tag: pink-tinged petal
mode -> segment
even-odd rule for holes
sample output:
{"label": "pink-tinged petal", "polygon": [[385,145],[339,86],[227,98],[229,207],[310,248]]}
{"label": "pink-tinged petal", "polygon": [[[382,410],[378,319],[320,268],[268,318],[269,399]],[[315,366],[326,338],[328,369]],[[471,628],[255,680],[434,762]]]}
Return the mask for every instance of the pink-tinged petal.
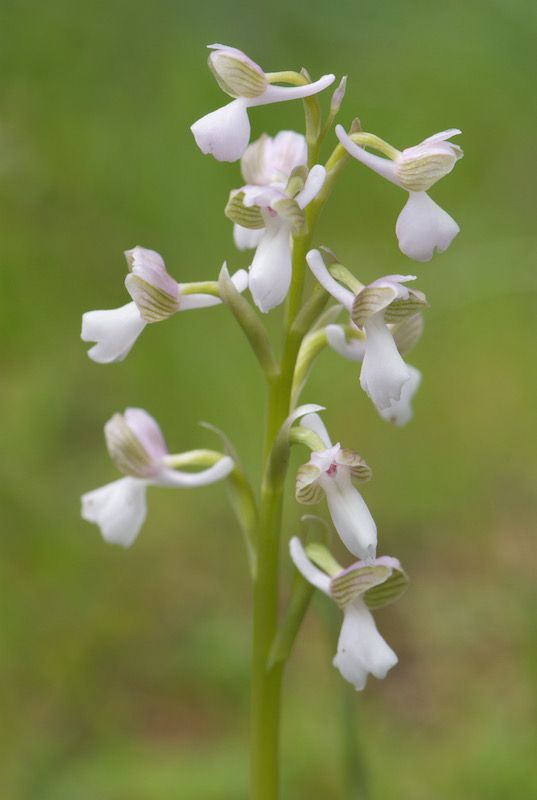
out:
{"label": "pink-tinged petal", "polygon": [[273,138],[268,138],[264,155],[264,173],[256,183],[286,183],[293,169],[307,164],[307,144],[304,135],[291,131],[281,131]]}
{"label": "pink-tinged petal", "polygon": [[364,689],[369,673],[380,679],[385,678],[389,670],[398,663],[398,658],[379,633],[372,615],[359,597],[345,609],[343,623],[338,643],[337,653],[333,661],[334,666],[339,670],[343,677],[353,685],[357,691]]}
{"label": "pink-tinged petal", "polygon": [[296,568],[309,583],[327,595],[330,596],[330,577],[314,565],[308,557],[301,542],[297,537],[293,537],[289,543],[290,554]]}
{"label": "pink-tinged petal", "polygon": [[410,377],[402,386],[401,395],[399,401],[394,401],[387,407],[382,409],[378,409],[382,417],[396,426],[401,427],[407,424],[412,418],[413,414],[411,402],[421,383],[421,372],[412,366],[407,365]]}
{"label": "pink-tinged petal", "polygon": [[365,340],[353,338],[347,339],[344,331],[342,327],[338,325],[329,325],[325,328],[328,345],[337,353],[344,358],[353,361],[362,361],[365,353]]}
{"label": "pink-tinged petal", "polygon": [[398,350],[392,335],[383,319],[383,311],[372,316],[366,321],[364,326],[366,334],[366,349],[360,377],[361,386],[371,399],[378,410],[381,412],[392,407],[394,403],[400,400],[403,386],[410,378],[410,373]]}
{"label": "pink-tinged petal", "polygon": [[281,304],[286,298],[291,281],[292,273],[290,227],[279,219],[268,223],[266,230],[256,250],[249,272],[249,287],[256,306],[264,313]]}
{"label": "pink-tinged petal", "polygon": [[369,152],[354,142],[352,140],[341,125],[337,125],[335,131],[338,139],[347,152],[353,157],[374,171],[394,184],[399,185],[396,163],[389,159],[378,156]]}
{"label": "pink-tinged petal", "polygon": [[158,424],[155,419],[144,410],[140,408],[127,408],[124,414],[125,422],[154,462],[158,463],[167,455],[168,451],[164,437]]}
{"label": "pink-tinged petal", "polygon": [[411,192],[407,201],[397,220],[396,227],[396,233],[401,251],[410,258],[422,262],[429,261],[435,252],[444,252],[448,248],[460,229],[456,222],[424,192]]}
{"label": "pink-tinged petal", "polygon": [[206,115],[191,126],[191,130],[198,146],[204,154],[212,154],[217,160],[229,162],[237,161],[243,154],[248,144],[250,136],[250,123],[248,117],[246,99],[238,98],[230,103]]}
{"label": "pink-tinged petal", "polygon": [[147,481],[130,477],[126,477],[83,495],[81,512],[82,518],[99,526],[103,539],[107,542],[129,547],[137,536],[145,520],[147,512],[146,497]]}
{"label": "pink-tinged petal", "polygon": [[348,310],[351,311],[355,296],[350,290],[344,287],[330,275],[319,250],[314,249],[309,251],[306,257],[307,262],[311,270],[323,288]]}
{"label": "pink-tinged petal", "polygon": [[197,472],[188,472],[166,468],[161,471],[156,481],[159,485],[172,487],[185,488],[195,488],[208,485],[217,482],[226,478],[234,468],[234,460],[228,456],[223,456],[219,461],[210,468]]}
{"label": "pink-tinged petal", "polygon": [[166,269],[165,263],[160,254],[155,251],[138,246],[124,252],[132,274],[145,281],[153,287],[170,296],[178,298],[179,295],[177,282],[170,276]]}
{"label": "pink-tinged petal", "polygon": [[234,241],[236,246],[239,250],[255,249],[258,245],[265,232],[265,228],[255,229],[246,228],[235,223],[233,230]]}
{"label": "pink-tinged petal", "polygon": [[326,176],[326,169],[322,166],[318,164],[312,167],[308,174],[304,187],[297,195],[295,199],[300,208],[303,209],[316,197],[321,190],[324,184]]}
{"label": "pink-tinged petal", "polygon": [[334,82],[335,76],[331,74],[327,74],[316,81],[306,85],[288,87],[273,85],[269,85],[263,93],[256,97],[247,99],[247,105],[250,107],[268,104],[290,100],[301,99],[318,93],[324,90]]}
{"label": "pink-tinged petal", "polygon": [[84,342],[97,342],[88,352],[89,358],[98,363],[110,363],[122,361],[128,354],[146,325],[142,319],[136,303],[132,302],[124,306],[115,309],[90,311],[83,314],[81,337]]}

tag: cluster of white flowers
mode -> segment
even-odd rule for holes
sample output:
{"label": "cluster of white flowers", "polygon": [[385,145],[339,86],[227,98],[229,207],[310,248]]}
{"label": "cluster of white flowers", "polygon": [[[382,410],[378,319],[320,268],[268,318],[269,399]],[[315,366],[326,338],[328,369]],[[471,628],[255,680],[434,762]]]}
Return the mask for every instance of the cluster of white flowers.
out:
{"label": "cluster of white flowers", "polygon": [[[308,206],[324,202],[332,162],[318,165],[318,148],[313,157],[304,135],[286,130],[250,143],[248,108],[287,100],[310,99],[333,83],[334,75],[326,75],[314,82],[296,73],[296,86],[279,86],[289,73],[267,73],[239,49],[212,44],[209,64],[221,88],[234,99],[193,124],[191,130],[201,151],[221,161],[240,161],[244,185],[232,191],[224,213],[234,223],[233,239],[239,251],[254,250],[248,270],[237,270],[231,279],[237,295],[249,290],[255,306],[264,314],[285,302],[293,280],[293,243],[308,233]],[[363,689],[369,673],[382,679],[398,659],[377,631],[371,610],[398,598],[408,581],[397,559],[377,556],[377,526],[354,482],[368,480],[372,472],[359,454],[332,442],[318,413],[307,413],[291,407],[288,428],[289,442],[306,444],[311,458],[297,470],[296,500],[311,505],[325,497],[333,524],[345,547],[359,560],[345,570],[319,544],[303,546],[297,538],[290,539],[291,559],[307,581],[336,601],[345,614],[334,664],[357,689]],[[401,427],[412,417],[411,402],[420,384],[422,374],[402,357],[419,339],[423,330],[422,311],[429,306],[423,293],[409,286],[415,275],[389,275],[364,285],[326,249],[310,249],[305,259],[327,302],[332,297],[337,303],[311,327],[331,349],[348,360],[361,362],[360,385],[384,419]],[[208,450],[170,455],[156,421],[141,409],[128,409],[124,415],[115,414],[105,427],[106,442],[113,461],[125,477],[82,497],[82,517],[99,525],[105,540],[127,546],[134,541],[146,516],[146,486],[199,487],[229,477],[237,467],[231,455]],[[348,133],[338,124],[335,154],[340,161],[353,157],[410,194],[397,222],[396,231],[401,253],[419,262],[447,249],[460,228],[426,193],[434,183],[451,171],[463,152],[448,140],[460,131],[451,129],[427,138],[418,145],[400,151],[354,124]],[[160,254],[137,246],[125,253],[129,270],[125,284],[132,301],[118,309],[91,311],[83,315],[82,340],[95,343],[87,355],[100,364],[123,360],[146,325],[163,320],[180,311],[219,304],[225,299],[217,280],[180,284],[168,274]],[[339,109],[346,88],[344,79],[332,97],[331,121]],[[342,311],[349,314],[345,323],[334,322]],[[201,472],[181,471],[179,467],[204,467]],[[375,148],[383,156],[372,154],[367,148]]]}

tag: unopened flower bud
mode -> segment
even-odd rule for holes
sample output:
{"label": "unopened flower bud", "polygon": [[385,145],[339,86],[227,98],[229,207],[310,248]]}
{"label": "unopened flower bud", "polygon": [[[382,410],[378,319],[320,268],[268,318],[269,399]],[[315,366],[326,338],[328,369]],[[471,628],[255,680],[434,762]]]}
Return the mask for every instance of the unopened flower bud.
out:
{"label": "unopened flower bud", "polygon": [[234,48],[216,44],[209,47],[213,50],[208,59],[208,64],[222,90],[232,97],[254,98],[262,94],[265,90],[268,84],[265,74],[261,67],[240,50]]}

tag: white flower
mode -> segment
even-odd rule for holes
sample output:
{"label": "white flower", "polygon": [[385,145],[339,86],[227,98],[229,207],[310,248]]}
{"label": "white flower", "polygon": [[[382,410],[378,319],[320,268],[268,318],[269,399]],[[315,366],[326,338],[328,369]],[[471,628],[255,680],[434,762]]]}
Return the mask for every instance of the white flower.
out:
{"label": "white flower", "polygon": [[463,156],[462,149],[446,140],[462,132],[457,129],[451,129],[429,137],[419,144],[399,152],[395,151],[393,160],[370,153],[351,139],[342,126],[338,125],[335,130],[339,140],[349,154],[388,180],[409,192],[409,197],[396,223],[396,233],[401,251],[412,259],[423,262],[431,259],[435,251],[444,252],[449,246],[460,229],[456,222],[428,196],[427,190],[442,177],[452,171],[457,160]]}
{"label": "white flower", "polygon": [[213,51],[209,57],[209,64],[220,86],[226,93],[235,98],[232,102],[208,114],[193,124],[191,129],[197,144],[204,154],[212,154],[217,160],[233,162],[240,158],[248,146],[250,135],[250,125],[247,108],[289,100],[305,98],[323,90],[333,83],[335,76],[330,74],[324,76],[315,82],[301,86],[286,87],[270,85],[263,69],[240,50],[225,45],[215,44],[208,47]]}
{"label": "white flower", "polygon": [[345,546],[357,557],[369,560],[375,557],[377,542],[377,528],[372,516],[363,498],[353,484],[353,480],[365,481],[371,477],[371,471],[364,461],[355,451],[342,448],[340,444],[332,445],[329,435],[319,416],[314,412],[303,417],[300,425],[312,431],[326,448],[311,452],[310,461],[299,468],[297,474],[295,495],[298,502],[305,504],[314,504],[319,502],[324,492],[333,523]]}
{"label": "white flower", "polygon": [[292,198],[282,189],[277,186],[246,186],[240,190],[244,195],[243,203],[246,208],[257,207],[261,212],[265,225],[249,270],[249,288],[255,303],[262,312],[267,312],[284,301],[288,292],[292,276],[292,260],[291,237],[294,227],[305,224],[302,212],[321,190],[326,176],[326,170],[320,165],[315,165],[309,172],[301,190]]}
{"label": "white flower", "polygon": [[105,424],[105,436],[110,455],[119,470],[127,476],[83,495],[81,515],[84,519],[98,525],[105,541],[129,547],[139,533],[146,516],[146,490],[149,485],[155,485],[186,488],[206,485],[225,478],[233,470],[234,462],[229,456],[223,456],[208,468],[195,473],[176,470],[169,466],[170,459],[164,438],[156,421],[142,409],[128,408],[123,415],[117,413]]}
{"label": "white flower", "polygon": [[[218,304],[222,301],[213,295],[199,293],[193,294],[181,294],[187,284],[179,284],[168,274],[163,259],[157,252],[140,247],[124,252],[131,271],[125,280],[125,286],[134,301],[115,309],[90,311],[83,314],[81,337],[83,341],[96,343],[88,352],[88,356],[97,363],[109,363],[121,361],[127,356],[139,336],[147,324],[163,320],[180,311],[206,307]],[[231,277],[238,291],[242,292],[246,289],[248,281],[247,272],[240,270]]]}
{"label": "white flower", "polygon": [[[318,282],[349,311],[354,328],[363,330],[365,338],[347,340],[343,331],[339,326],[331,325],[326,330],[328,344],[338,353],[348,359],[362,362],[360,384],[382,416],[400,427],[412,418],[411,401],[420,384],[421,374],[417,369],[406,364],[401,355],[414,344],[421,333],[421,320],[416,320],[417,324],[411,323],[415,330],[409,332],[407,321],[415,317],[427,304],[424,294],[403,285],[408,281],[415,280],[415,276],[392,275],[380,279],[365,287],[356,295],[333,278],[326,267],[319,250],[312,250],[307,255],[307,261]],[[407,330],[401,330],[401,344],[396,341],[399,326],[405,326]]]}
{"label": "white flower", "polygon": [[[272,186],[284,191],[293,170],[307,164],[307,145],[305,137],[301,134],[290,131],[281,131],[273,138],[264,134],[255,142],[248,146],[241,159],[241,171],[247,187],[258,186]],[[256,248],[265,232],[264,228],[253,229],[234,223],[234,238],[236,246],[241,250]]]}
{"label": "white flower", "polygon": [[[392,602],[404,592],[408,584],[408,580],[397,558],[383,557],[367,562],[359,561],[343,571],[327,552],[323,560],[328,569],[333,568],[332,575],[318,568],[305,551],[299,539],[295,537],[290,540],[290,553],[295,566],[307,581],[335,601],[343,610],[344,618],[333,663],[344,678],[358,690],[364,689],[369,673],[379,679],[385,678],[389,670],[398,662],[398,658],[377,630],[370,608],[377,608]],[[315,544],[315,553],[322,558],[322,549]]]}

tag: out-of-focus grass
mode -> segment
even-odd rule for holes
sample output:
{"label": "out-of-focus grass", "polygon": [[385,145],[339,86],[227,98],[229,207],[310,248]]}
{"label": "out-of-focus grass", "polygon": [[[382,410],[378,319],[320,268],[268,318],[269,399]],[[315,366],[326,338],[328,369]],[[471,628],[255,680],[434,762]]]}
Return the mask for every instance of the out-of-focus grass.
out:
{"label": "out-of-focus grass", "polygon": [[[324,353],[304,398],[328,405],[327,421],[335,437],[357,447],[374,467],[375,479],[364,491],[379,524],[383,551],[400,556],[413,578],[412,589],[396,608],[379,613],[379,625],[401,657],[390,678],[347,700],[356,707],[374,798],[469,800],[537,795],[533,761],[537,639],[535,619],[535,332],[535,170],[532,154],[536,116],[530,77],[534,68],[535,8],[529,3],[395,3],[271,5],[116,2],[107,4],[54,1],[7,3],[2,12],[0,143],[1,250],[0,319],[3,352],[0,583],[2,590],[0,681],[2,700],[0,795],[11,800],[191,800],[238,800],[246,797],[249,600],[245,562],[221,485],[190,494],[151,490],[149,519],[136,546],[126,553],[106,546],[77,513],[80,493],[115,477],[102,443],[102,424],[116,410],[139,404],[159,418],[173,450],[215,443],[196,422],[209,419],[231,434],[254,477],[259,476],[258,445],[263,396],[254,361],[223,309],[183,315],[146,331],[124,364],[101,368],[89,362],[78,339],[81,311],[125,303],[123,250],[137,243],[160,250],[178,280],[214,277],[225,257],[233,268],[248,261],[233,248],[229,224],[221,213],[229,190],[240,182],[238,166],[218,164],[198,153],[188,129],[191,122],[224,100],[205,67],[204,44],[217,40],[243,47],[269,69],[308,67],[314,74],[347,72],[350,79],[342,122],[359,114],[365,127],[403,147],[452,124],[461,126],[466,159],[432,193],[461,223],[462,233],[448,253],[423,266],[410,264],[397,251],[393,228],[404,195],[351,163],[321,224],[318,242],[329,245],[364,279],[416,269],[432,304],[424,340],[410,358],[425,373],[413,423],[401,432],[385,426],[359,390],[355,368]],[[283,748],[287,798],[342,797],[338,682],[321,613],[310,613],[287,678]],[[302,124],[299,103],[252,111],[253,134]],[[286,528],[295,533],[297,512],[290,501]]]}

